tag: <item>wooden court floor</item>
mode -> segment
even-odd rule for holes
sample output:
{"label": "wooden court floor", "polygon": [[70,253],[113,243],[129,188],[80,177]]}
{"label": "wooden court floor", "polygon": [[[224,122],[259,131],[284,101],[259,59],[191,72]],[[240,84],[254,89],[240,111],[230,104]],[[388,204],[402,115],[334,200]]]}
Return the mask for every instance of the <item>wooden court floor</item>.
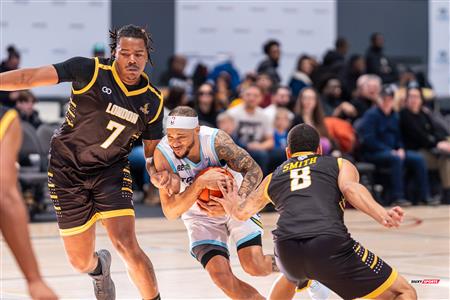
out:
{"label": "wooden court floor", "polygon": [[[361,213],[354,210],[346,210],[346,222],[354,238],[380,256],[409,280],[440,279],[439,284],[430,285],[414,284],[420,299],[450,299],[449,276],[449,246],[450,238],[449,234],[450,206],[440,206],[438,207],[415,207],[407,209],[407,216],[403,227],[396,230],[386,230]],[[199,263],[194,260],[188,252],[188,241],[185,229],[181,221],[168,221],[162,218],[144,218],[137,220],[137,230],[140,243],[145,252],[149,255],[155,267],[161,293],[163,299],[225,299],[224,294],[215,287]],[[62,243],[58,235],[56,223],[40,223],[30,225],[33,244],[43,273],[47,281],[63,299],[94,299],[92,285],[88,276],[78,274],[71,269],[65,256]],[[28,299],[24,282],[4,241],[1,240],[1,274],[0,299]],[[116,287],[118,299],[139,299],[137,292],[128,279],[124,266],[117,254],[111,251],[113,255],[112,274]],[[232,251],[231,263],[237,276],[256,287],[263,295],[267,294],[276,275],[256,278],[245,275],[239,266],[235,251]],[[277,218],[276,214],[271,213],[262,215],[265,226],[264,247],[266,253],[272,253],[273,246],[271,233]],[[102,227],[98,222],[97,227],[97,248],[113,249]],[[307,293],[298,293],[295,299],[309,299]],[[339,299],[335,294],[329,299]]]}

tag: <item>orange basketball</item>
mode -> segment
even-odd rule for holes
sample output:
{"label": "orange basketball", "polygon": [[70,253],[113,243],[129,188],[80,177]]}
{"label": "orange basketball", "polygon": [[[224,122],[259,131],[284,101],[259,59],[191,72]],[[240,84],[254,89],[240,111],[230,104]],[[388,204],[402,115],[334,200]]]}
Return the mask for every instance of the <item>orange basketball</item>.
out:
{"label": "orange basketball", "polygon": [[[197,199],[207,202],[210,200],[210,196],[221,197],[222,197],[222,194],[220,190],[216,190],[204,189],[203,190]],[[228,176],[232,179],[234,180],[234,177],[228,170],[221,167],[208,167],[200,172],[197,176],[197,177],[212,169],[215,169],[223,173]]]}

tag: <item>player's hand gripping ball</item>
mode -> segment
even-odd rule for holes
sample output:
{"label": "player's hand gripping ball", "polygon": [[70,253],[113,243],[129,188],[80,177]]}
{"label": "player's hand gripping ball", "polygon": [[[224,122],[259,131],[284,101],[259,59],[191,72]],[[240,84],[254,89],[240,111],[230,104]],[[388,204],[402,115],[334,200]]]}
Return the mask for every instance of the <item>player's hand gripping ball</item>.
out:
{"label": "player's hand gripping ball", "polygon": [[[205,187],[201,193],[198,198],[198,199],[203,201],[206,202],[210,201],[210,196],[214,196],[219,198],[223,196],[220,190],[216,190],[206,189]],[[217,170],[226,175],[232,180],[234,181],[234,177],[227,169],[220,167],[208,167],[200,172],[197,176],[197,177],[202,175],[203,174],[212,169]]]}

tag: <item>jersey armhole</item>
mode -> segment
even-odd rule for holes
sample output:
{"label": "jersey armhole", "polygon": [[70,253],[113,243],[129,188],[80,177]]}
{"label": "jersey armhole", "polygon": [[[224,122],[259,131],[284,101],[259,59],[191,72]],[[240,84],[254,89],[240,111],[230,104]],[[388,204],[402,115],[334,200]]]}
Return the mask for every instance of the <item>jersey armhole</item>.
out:
{"label": "jersey armhole", "polygon": [[173,162],[170,158],[170,157],[163,148],[163,147],[158,144],[156,148],[161,152],[171,167],[173,172],[176,174],[177,174],[177,171]]}
{"label": "jersey armhole", "polygon": [[[151,120],[148,124],[150,124],[156,121],[159,117],[162,111],[163,105],[163,100],[162,96],[159,95],[155,93],[158,97],[158,98],[160,101],[158,109],[156,114]],[[150,84],[149,87],[150,89]]]}
{"label": "jersey armhole", "polygon": [[272,173],[268,175],[268,181],[265,186],[264,189],[264,195],[273,205],[274,203],[271,198],[269,194],[269,191],[268,191],[270,183],[271,183],[273,173]]}
{"label": "jersey armhole", "polygon": [[96,80],[98,75],[99,66],[99,62],[98,57],[95,57],[94,59],[95,63],[94,72],[92,79],[90,81],[86,86],[79,90],[75,90],[72,84],[72,90],[73,94],[82,94],[86,92],[92,87]]}
{"label": "jersey armhole", "polygon": [[9,127],[13,121],[18,115],[17,111],[14,109],[10,109],[4,114],[0,121],[0,142],[1,142]]}
{"label": "jersey armhole", "polygon": [[340,171],[342,167],[343,161],[341,157],[339,157],[338,159],[337,157],[337,162],[339,171]]}

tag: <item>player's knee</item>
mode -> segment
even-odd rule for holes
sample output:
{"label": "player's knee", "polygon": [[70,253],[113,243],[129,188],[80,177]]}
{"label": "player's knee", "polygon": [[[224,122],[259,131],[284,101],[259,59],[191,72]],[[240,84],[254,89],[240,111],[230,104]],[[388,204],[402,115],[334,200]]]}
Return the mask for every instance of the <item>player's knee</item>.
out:
{"label": "player's knee", "polygon": [[122,255],[127,255],[139,254],[140,250],[140,249],[136,240],[134,236],[132,235],[122,234],[112,239],[112,243],[116,250]]}
{"label": "player's knee", "polygon": [[91,271],[92,271],[93,261],[92,262],[93,256],[92,258],[88,257],[82,257],[70,255],[68,257],[70,263],[75,270],[80,273],[87,273]]}

